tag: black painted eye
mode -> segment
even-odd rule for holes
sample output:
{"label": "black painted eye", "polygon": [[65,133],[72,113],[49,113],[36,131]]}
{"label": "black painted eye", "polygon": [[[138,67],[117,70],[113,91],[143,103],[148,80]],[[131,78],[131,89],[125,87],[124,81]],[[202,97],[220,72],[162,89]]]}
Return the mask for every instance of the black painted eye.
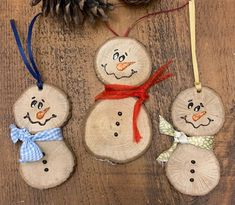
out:
{"label": "black painted eye", "polygon": [[191,102],[188,104],[188,109],[191,109],[192,108],[194,104]]}
{"label": "black painted eye", "polygon": [[41,109],[43,107],[43,103],[41,102],[39,102],[38,105],[38,109]]}
{"label": "black painted eye", "polygon": [[125,60],[125,56],[123,55],[119,57],[119,62],[121,62]]}
{"label": "black painted eye", "polygon": [[114,52],[113,59],[114,60],[115,60],[119,58],[119,53],[117,51],[115,54]]}
{"label": "black painted eye", "polygon": [[200,111],[200,107],[201,109],[200,105],[199,105],[195,107],[194,110],[196,112]]}
{"label": "black painted eye", "polygon": [[34,108],[36,106],[37,102],[38,101],[34,100],[31,102],[31,107]]}

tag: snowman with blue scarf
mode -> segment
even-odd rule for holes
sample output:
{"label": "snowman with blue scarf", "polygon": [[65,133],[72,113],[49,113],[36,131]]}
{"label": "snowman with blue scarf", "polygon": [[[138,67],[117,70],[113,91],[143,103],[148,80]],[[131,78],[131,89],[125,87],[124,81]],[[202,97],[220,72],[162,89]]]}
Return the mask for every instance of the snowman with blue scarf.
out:
{"label": "snowman with blue scarf", "polygon": [[46,84],[44,84],[41,90],[35,85],[26,90],[19,98],[14,105],[13,108],[16,125],[11,125],[11,138],[14,143],[21,141],[22,143],[20,149],[20,168],[19,166],[20,173],[24,180],[32,187],[40,189],[46,189],[54,187],[64,182],[70,175],[73,170],[74,164],[74,159],[72,154],[64,142],[61,128],[69,118],[70,114],[70,104],[65,93],[53,86]]}

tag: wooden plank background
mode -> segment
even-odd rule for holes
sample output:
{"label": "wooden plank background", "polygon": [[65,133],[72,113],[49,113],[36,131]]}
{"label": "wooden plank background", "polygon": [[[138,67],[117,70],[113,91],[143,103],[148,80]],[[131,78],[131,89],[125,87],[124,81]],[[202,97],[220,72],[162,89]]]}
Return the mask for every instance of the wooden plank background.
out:
{"label": "wooden plank background", "polygon": [[[51,83],[61,88],[69,95],[73,105],[72,118],[64,129],[64,137],[70,145],[77,159],[77,164],[75,172],[69,180],[61,186],[53,189],[41,191],[29,187],[21,178],[18,171],[17,155],[19,147],[12,144],[9,135],[9,124],[14,122],[12,111],[12,105],[23,91],[35,82],[27,72],[19,55],[9,24],[10,17],[16,19],[19,30],[25,43],[28,23],[31,19],[41,8],[32,8],[28,5],[29,0],[1,0],[0,5],[0,134],[0,205],[22,204],[33,205],[41,204],[72,205],[78,204],[87,205],[184,205],[188,204],[195,205],[235,205],[235,128],[234,124],[235,116],[235,82],[235,0],[197,0],[197,41],[198,59],[202,83],[216,90],[222,97],[226,111],[226,122],[220,133],[216,136],[215,151],[221,166],[221,181],[214,191],[204,197],[191,197],[183,195],[173,189],[167,180],[164,168],[155,161],[156,156],[171,145],[170,138],[159,135],[158,126],[158,114],[164,115],[169,121],[171,103],[179,92],[193,85],[193,76],[190,50],[188,12],[187,8],[177,12],[149,19],[139,24],[130,35],[143,43],[151,53],[153,65],[158,66],[164,63],[171,58],[175,59],[171,71],[177,76],[151,89],[151,99],[146,103],[151,115],[154,132],[153,141],[150,148],[145,155],[135,161],[128,164],[115,166],[97,160],[86,152],[82,140],[82,125],[89,107],[93,104],[95,95],[103,89],[103,85],[97,80],[93,67],[93,60],[96,49],[107,39],[112,37],[102,23],[95,26],[85,24],[84,29],[69,29],[61,23],[55,22],[50,18],[45,19],[41,18],[35,27],[33,45],[37,63],[46,82]],[[186,0],[153,0],[150,6],[136,9],[129,7],[122,7],[115,10],[112,14],[111,23],[116,30],[123,32],[132,21],[148,12],[175,7],[184,3]],[[109,0],[115,3],[118,0]]]}

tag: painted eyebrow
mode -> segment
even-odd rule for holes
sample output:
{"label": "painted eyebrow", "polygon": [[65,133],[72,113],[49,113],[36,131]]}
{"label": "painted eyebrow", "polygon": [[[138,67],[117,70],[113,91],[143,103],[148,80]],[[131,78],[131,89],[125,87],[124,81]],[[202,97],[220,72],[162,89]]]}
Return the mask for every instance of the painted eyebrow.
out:
{"label": "painted eyebrow", "polygon": [[205,106],[201,103],[200,102],[201,107],[203,107]]}
{"label": "painted eyebrow", "polygon": [[113,50],[116,51],[118,51],[118,49]]}
{"label": "painted eyebrow", "polygon": [[42,101],[43,102],[45,102],[43,98]]}
{"label": "painted eyebrow", "polygon": [[188,100],[188,102],[192,102],[194,100],[190,99],[192,100]]}
{"label": "painted eyebrow", "polygon": [[128,56],[128,55],[125,51],[125,55]]}
{"label": "painted eyebrow", "polygon": [[32,97],[32,99],[35,99],[37,97]]}

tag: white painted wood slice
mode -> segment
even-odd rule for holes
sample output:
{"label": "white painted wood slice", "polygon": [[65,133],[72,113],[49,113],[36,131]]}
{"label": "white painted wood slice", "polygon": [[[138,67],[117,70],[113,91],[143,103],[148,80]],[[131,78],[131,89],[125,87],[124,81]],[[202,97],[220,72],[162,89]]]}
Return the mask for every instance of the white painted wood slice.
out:
{"label": "white painted wood slice", "polygon": [[209,88],[203,87],[201,92],[198,93],[194,87],[185,90],[180,93],[177,97],[173,103],[172,110],[172,117],[173,123],[179,131],[181,131],[189,135],[199,136],[212,135],[216,134],[222,127],[224,123],[225,118],[225,114],[223,105],[222,101],[220,97],[216,92]]}
{"label": "white painted wood slice", "polygon": [[105,84],[114,84],[129,85],[133,86],[140,85],[147,81],[151,73],[152,69],[152,65],[150,56],[143,44],[135,39],[127,37],[115,37],[105,42],[98,50],[96,54],[95,63],[95,70],[99,79]]}
{"label": "white painted wood slice", "polygon": [[136,99],[134,98],[126,98],[128,99],[112,100],[101,100],[95,104],[88,117],[86,122],[85,129],[85,136],[84,138],[85,144],[89,152],[93,153],[97,158],[106,159],[118,163],[123,163],[131,161],[137,158],[143,154],[147,149],[151,143],[152,135],[151,123],[148,115],[144,106],[142,106],[139,115],[137,124],[142,138],[139,143],[134,142],[133,130],[132,123],[133,122],[132,118],[134,106]]}
{"label": "white painted wood slice", "polygon": [[51,85],[45,84],[44,83],[43,90],[39,90],[37,86],[33,86],[27,89],[19,98],[14,105],[13,110],[16,123],[18,127],[23,128],[27,128],[31,133],[35,133],[41,131],[53,128],[61,127],[68,119],[70,115],[70,104],[68,100],[67,96],[64,92],[57,88]]}
{"label": "white painted wood slice", "polygon": [[74,158],[71,152],[63,141],[53,141],[49,142],[37,142],[37,143],[45,155],[40,161],[27,163],[20,163],[20,173],[23,179],[25,180],[27,184],[35,188],[40,189],[46,189],[54,187],[59,185],[66,181],[73,171],[74,163]]}
{"label": "white painted wood slice", "polygon": [[187,145],[179,145],[175,151],[174,151],[169,160],[166,167],[166,173],[169,180],[172,185],[180,192],[184,194],[195,196],[199,196],[208,194],[211,190],[215,188],[219,181],[220,177],[220,170],[219,163],[214,154],[213,151],[211,151],[194,146],[189,144]]}

